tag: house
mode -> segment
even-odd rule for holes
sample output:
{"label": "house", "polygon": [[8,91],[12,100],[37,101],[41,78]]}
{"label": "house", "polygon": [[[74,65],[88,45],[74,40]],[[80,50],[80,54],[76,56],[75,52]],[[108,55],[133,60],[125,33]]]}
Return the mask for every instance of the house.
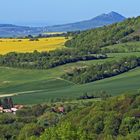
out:
{"label": "house", "polygon": [[3,112],[6,113],[12,113],[12,110],[10,109],[3,109]]}
{"label": "house", "polygon": [[12,113],[13,112],[15,112],[19,109],[15,108],[11,108]]}
{"label": "house", "polygon": [[0,107],[0,113],[11,113],[16,114],[16,111],[21,109],[25,106],[21,105],[15,105],[14,107],[7,109],[6,109],[1,106]]}
{"label": "house", "polygon": [[16,111],[19,109],[15,108],[11,108],[11,112],[12,110],[13,114],[16,114]]}
{"label": "house", "polygon": [[14,105],[14,109],[15,108],[18,110],[23,108],[25,106],[21,105]]}
{"label": "house", "polygon": [[3,108],[4,107],[0,106],[0,113],[3,113]]}
{"label": "house", "polygon": [[64,113],[65,111],[64,107],[62,106],[58,107],[52,107],[51,110],[56,113]]}
{"label": "house", "polygon": [[64,113],[65,111],[64,107],[60,106],[62,107],[58,107],[58,111],[61,113]]}

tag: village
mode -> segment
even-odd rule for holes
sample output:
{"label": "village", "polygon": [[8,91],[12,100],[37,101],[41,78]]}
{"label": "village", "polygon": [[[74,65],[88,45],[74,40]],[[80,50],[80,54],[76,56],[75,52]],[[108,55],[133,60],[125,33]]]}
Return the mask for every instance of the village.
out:
{"label": "village", "polygon": [[[12,98],[11,97],[9,98],[5,97],[7,98],[5,98],[2,100],[0,100],[0,113],[11,113],[16,114],[17,111],[23,109],[24,109],[25,106],[23,105],[14,104]],[[56,113],[63,113],[64,115],[65,111],[65,107],[64,109],[63,105],[59,105],[61,106],[56,106],[50,107],[50,111]]]}
{"label": "village", "polygon": [[25,106],[21,105],[14,105],[12,98],[6,98],[8,97],[4,98],[3,100],[0,100],[0,113],[11,113],[16,114],[16,111],[21,109]]}

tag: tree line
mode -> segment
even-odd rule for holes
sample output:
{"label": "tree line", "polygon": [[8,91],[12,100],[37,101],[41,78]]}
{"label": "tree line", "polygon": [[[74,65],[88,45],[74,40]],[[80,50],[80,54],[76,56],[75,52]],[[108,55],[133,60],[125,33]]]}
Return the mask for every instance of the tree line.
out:
{"label": "tree line", "polygon": [[140,58],[139,58],[135,56],[133,56],[129,57],[121,58],[120,60],[116,60],[111,62],[105,62],[102,64],[91,65],[87,67],[81,68],[76,68],[73,70],[68,72],[63,75],[62,74],[62,79],[63,78],[70,81],[75,82],[73,83],[83,84],[106,78],[121,74],[122,73],[126,72],[134,68],[135,68],[140,65]]}
{"label": "tree line", "polygon": [[0,65],[3,66],[13,67],[20,68],[38,69],[46,69],[51,68],[62,65],[69,63],[73,63],[73,62],[89,60],[103,59],[107,58],[107,55],[103,54],[90,54],[80,51],[76,49],[64,49],[60,50],[57,50],[49,52],[41,52],[35,51],[32,53],[20,53],[12,52],[5,55],[1,55],[0,58]]}

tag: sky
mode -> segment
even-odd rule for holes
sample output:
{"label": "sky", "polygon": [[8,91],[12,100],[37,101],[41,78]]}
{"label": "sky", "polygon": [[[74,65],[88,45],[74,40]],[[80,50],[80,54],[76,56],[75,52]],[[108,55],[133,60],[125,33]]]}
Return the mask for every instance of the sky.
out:
{"label": "sky", "polygon": [[140,10],[139,6],[140,4],[140,0],[0,0],[0,24],[4,23],[7,24],[25,25],[28,26],[41,26],[54,25],[68,23],[90,19],[94,17],[104,13],[108,13],[112,11],[118,12],[119,13],[126,17],[132,17],[140,15]]}

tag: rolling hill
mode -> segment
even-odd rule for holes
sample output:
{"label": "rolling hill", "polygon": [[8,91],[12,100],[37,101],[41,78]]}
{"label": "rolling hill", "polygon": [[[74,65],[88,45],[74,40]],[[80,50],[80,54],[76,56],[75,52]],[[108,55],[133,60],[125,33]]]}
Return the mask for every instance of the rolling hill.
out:
{"label": "rolling hill", "polygon": [[51,100],[54,100],[58,98],[73,98],[73,99],[78,97],[86,93],[90,94],[97,93],[104,91],[114,96],[121,94],[125,92],[125,93],[139,90],[140,69],[138,68],[135,69],[126,73],[113,77],[101,80],[94,82],[81,85],[70,82],[60,78],[62,74],[63,74],[68,70],[75,68],[73,67],[82,66],[103,63],[109,61],[111,61],[115,59],[119,59],[125,56],[131,56],[133,55],[140,56],[140,52],[136,52],[134,53],[118,53],[108,54],[109,58],[104,60],[100,60],[82,61],[75,63],[68,64],[47,70],[21,69],[14,68],[0,67],[0,97],[9,96],[13,95],[13,97],[12,97],[16,103],[29,104],[34,104],[47,102]]}
{"label": "rolling hill", "polygon": [[113,44],[117,44],[125,42],[139,41],[140,39],[140,31],[139,33],[140,25],[140,17],[136,17],[138,18],[131,18],[127,19],[122,22],[116,23],[111,25],[98,28],[84,31],[79,34],[77,34],[70,40],[65,44],[67,47],[74,48],[82,49],[90,51],[95,52],[95,50],[102,48],[106,46],[113,45]]}

